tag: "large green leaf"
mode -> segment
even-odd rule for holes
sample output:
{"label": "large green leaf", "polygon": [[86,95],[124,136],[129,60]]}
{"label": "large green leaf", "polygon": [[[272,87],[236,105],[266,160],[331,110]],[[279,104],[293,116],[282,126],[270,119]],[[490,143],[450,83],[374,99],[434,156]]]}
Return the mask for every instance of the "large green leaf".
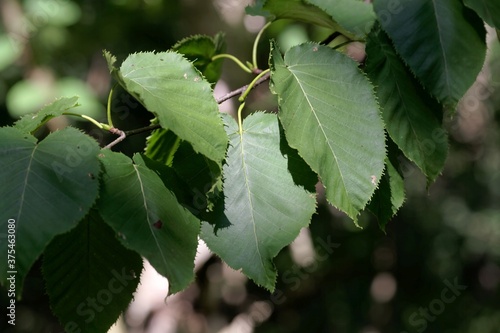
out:
{"label": "large green leaf", "polygon": [[392,6],[393,0],[377,0],[373,5],[384,29],[392,40],[397,51],[424,85],[439,101],[448,106],[454,108],[456,104],[475,80],[483,64],[486,50],[485,41],[485,30],[482,22],[473,11],[464,7],[461,1],[453,0],[401,0],[400,4],[403,9],[396,15],[386,16],[387,9]]}
{"label": "large green leaf", "polygon": [[[48,243],[57,235],[72,229],[86,214],[95,201],[98,193],[98,179],[100,166],[97,158],[98,146],[94,139],[73,128],[67,128],[50,134],[42,141],[37,144],[34,137],[15,128],[8,127],[0,129],[0,195],[0,230],[6,233],[8,221],[15,221],[16,246],[15,251],[16,262],[14,267],[7,267],[7,260],[0,260],[0,281],[5,284],[8,271],[17,271],[17,291],[19,296],[23,281],[31,266],[44,250]],[[0,242],[0,252],[7,255],[7,242]]]}
{"label": "large green leaf", "polygon": [[356,220],[357,213],[363,209],[373,193],[382,174],[385,156],[384,129],[372,85],[357,67],[357,63],[348,57],[327,47],[314,44],[303,44],[292,48],[285,54],[284,60],[276,48],[272,49],[271,68],[271,90],[278,95],[279,115],[288,142],[320,177],[326,189],[327,200]]}
{"label": "large green leaf", "polygon": [[175,44],[171,49],[184,55],[188,60],[192,61],[194,65],[204,76],[210,84],[215,84],[219,79],[221,75],[223,62],[222,59],[211,61],[214,56],[225,52],[226,46],[224,39],[224,34],[219,33],[212,37],[201,35],[192,36],[184,39]]}
{"label": "large green leaf", "polygon": [[498,29],[500,28],[500,1],[496,0],[464,0],[465,5],[471,8],[489,25]]}
{"label": "large green leaf", "polygon": [[248,116],[243,123],[243,132],[239,132],[236,122],[227,115],[226,121],[230,142],[227,159],[223,169],[225,202],[225,216],[230,224],[224,228],[219,228],[215,231],[213,226],[206,222],[202,223],[202,237],[209,247],[234,269],[242,269],[244,273],[258,284],[273,291],[277,275],[272,260],[282,248],[294,240],[302,227],[307,226],[315,209],[315,194],[307,191],[296,185],[288,169],[287,157],[280,150],[280,135],[277,116],[269,114],[258,113]]}
{"label": "large green leaf", "polygon": [[305,2],[312,4],[321,9],[332,17],[332,19],[345,29],[359,38],[363,38],[368,34],[376,19],[372,4],[358,0],[305,0]]}
{"label": "large green leaf", "polygon": [[58,99],[42,108],[41,110],[35,113],[26,115],[24,116],[15,123],[14,126],[24,132],[29,133],[33,133],[51,119],[55,117],[60,116],[65,112],[66,112],[70,109],[78,106],[77,100],[79,100],[77,96],[69,98],[62,98]]}
{"label": "large green leaf", "polygon": [[383,31],[370,33],[366,49],[367,54],[366,71],[376,88],[376,92],[383,111],[383,116],[389,135],[409,160],[413,161],[427,177],[429,183],[433,182],[439,174],[444,166],[446,160],[448,148],[447,136],[435,114],[441,114],[441,106],[432,98],[428,95],[407,69],[394,50],[391,42]]}
{"label": "large green leaf", "polygon": [[68,233],[55,237],[45,250],[42,269],[52,310],[62,323],[66,332],[82,332],[105,333],[127,306],[132,299],[132,295],[138,285],[142,266],[142,259],[138,254],[123,247],[115,237],[113,230],[104,223],[96,211],[92,211],[89,215]]}
{"label": "large green leaf", "polygon": [[169,293],[175,293],[187,287],[194,278],[194,259],[196,252],[199,229],[199,221],[187,210],[180,206],[174,195],[166,188],[157,173],[148,168],[140,155],[134,155],[134,162],[124,154],[103,150],[99,156],[104,168],[104,173],[102,177],[102,188],[98,205],[101,216],[121,237],[122,243],[127,247],[137,252],[146,258],[159,273],[168,278],[170,286]]}
{"label": "large green leaf", "polygon": [[[219,163],[224,159],[228,141],[210,85],[200,74],[193,64],[177,53],[169,51],[158,53],[149,52],[132,54],[122,63],[119,73],[114,73],[126,90],[141,102],[148,110],[156,115],[162,127],[171,130],[182,139],[190,142],[196,151]],[[116,71],[113,65],[114,59],[108,56],[108,61],[111,61],[110,67],[112,71]]]}

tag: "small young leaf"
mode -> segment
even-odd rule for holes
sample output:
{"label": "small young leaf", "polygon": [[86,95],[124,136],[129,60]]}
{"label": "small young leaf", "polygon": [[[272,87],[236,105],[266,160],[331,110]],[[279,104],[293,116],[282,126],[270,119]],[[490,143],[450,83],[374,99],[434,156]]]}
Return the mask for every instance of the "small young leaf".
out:
{"label": "small young leaf", "polygon": [[96,211],[93,210],[73,229],[68,233],[55,237],[45,250],[42,269],[52,309],[62,324],[66,332],[82,332],[105,333],[116,320],[122,311],[127,307],[138,284],[142,268],[142,259],[138,254],[123,247],[115,237],[113,230],[104,223]]}
{"label": "small young leaf", "polygon": [[[95,140],[73,128],[67,128],[50,134],[42,141],[37,144],[34,137],[12,127],[0,128],[0,195],[1,199],[0,210],[0,230],[7,230],[7,221],[14,221],[16,237],[16,267],[7,269],[7,260],[0,260],[0,283],[5,284],[8,270],[17,270],[17,292],[20,296],[24,278],[35,261],[42,253],[47,245],[56,235],[69,231],[85,216],[96,200],[98,193],[98,180],[100,165],[97,156],[99,149]],[[3,240],[0,244],[0,252],[7,253],[7,242]]]}
{"label": "small young leaf", "polygon": [[271,66],[271,90],[278,95],[279,115],[288,142],[320,177],[325,187],[328,201],[346,213],[356,222],[356,217],[370,199],[377,185],[373,178],[380,179],[384,167],[385,147],[384,126],[380,117],[378,105],[371,84],[359,70],[356,63],[352,59],[327,47],[314,44],[303,44],[292,48],[285,54],[284,60],[276,48],[272,49]]}
{"label": "small young leaf", "polygon": [[280,148],[280,135],[277,116],[269,114],[257,113],[247,117],[243,123],[243,132],[240,134],[237,124],[232,118],[226,115],[227,131],[231,139],[227,159],[223,169],[224,179],[225,209],[224,214],[228,222],[224,227],[220,223],[215,227],[205,221],[202,225],[202,237],[209,247],[234,269],[242,269],[244,273],[258,284],[270,290],[274,289],[277,274],[272,260],[282,248],[294,240],[302,228],[307,226],[315,209],[315,195],[296,185],[288,169],[287,157],[282,154]]}
{"label": "small young leaf", "polygon": [[124,154],[103,150],[99,156],[104,168],[104,172],[102,176],[102,187],[98,204],[99,211],[103,219],[107,223],[120,235],[122,244],[144,256],[159,273],[168,278],[170,286],[169,293],[175,293],[187,287],[194,280],[194,259],[197,247],[197,237],[199,233],[199,221],[188,211],[180,206],[174,195],[164,186],[162,181],[156,172],[148,168],[140,155],[134,155],[134,162]]}
{"label": "small young leaf", "polygon": [[442,103],[449,107],[454,109],[458,101],[473,83],[482,67],[486,55],[485,32],[483,23],[473,11],[465,7],[461,1],[451,0],[430,1],[426,0],[401,0],[400,5],[403,9],[398,14],[387,16],[387,9],[393,6],[393,0],[379,0],[374,2],[374,7],[383,28],[392,40],[395,48],[417,77],[430,92],[434,96]]}
{"label": "small young leaf", "polygon": [[14,128],[15,127],[24,132],[33,134],[38,129],[51,119],[60,116],[65,112],[72,108],[76,107],[80,104],[77,103],[78,98],[77,96],[69,98],[63,98],[57,99],[52,103],[47,105],[37,112],[32,114],[25,115],[14,124]]}
{"label": "small young leaf", "polygon": [[186,38],[173,45],[172,50],[176,51],[184,55],[188,60],[192,61],[195,67],[201,72],[208,82],[209,82],[213,85],[219,80],[222,70],[222,66],[223,62],[222,59],[211,61],[214,56],[225,52],[226,46],[223,33],[217,33],[214,38],[208,36],[198,35]]}
{"label": "small young leaf", "polygon": [[167,52],[157,53],[147,52],[130,55],[121,66],[120,72],[123,79],[125,89],[142,103],[148,110],[156,115],[162,127],[170,129],[180,138],[190,142],[195,150],[203,154],[217,163],[221,163],[225,156],[228,139],[223,127],[217,104],[213,96],[211,86],[199,73],[193,65],[179,54],[174,52]]}
{"label": "small young leaf", "polygon": [[376,92],[382,108],[382,113],[389,135],[409,160],[413,161],[427,177],[428,184],[432,183],[440,173],[445,164],[448,148],[447,135],[434,113],[441,114],[441,106],[427,94],[406,68],[394,50],[391,42],[385,33],[380,31],[370,33],[366,49],[367,54],[366,69],[367,74],[377,87]]}

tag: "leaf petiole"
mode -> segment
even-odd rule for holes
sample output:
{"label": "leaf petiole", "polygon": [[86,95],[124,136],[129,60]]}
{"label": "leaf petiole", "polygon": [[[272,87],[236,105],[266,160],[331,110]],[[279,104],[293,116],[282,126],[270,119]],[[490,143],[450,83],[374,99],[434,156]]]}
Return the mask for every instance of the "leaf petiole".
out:
{"label": "leaf petiole", "polygon": [[247,88],[239,98],[239,101],[242,102],[245,100],[251,90],[252,90],[256,83],[258,81],[264,76],[271,71],[269,70],[271,69],[266,69],[256,76],[248,86]]}
{"label": "leaf petiole", "polygon": [[108,130],[110,130],[112,127],[107,124],[101,123],[91,117],[88,116],[75,113],[68,112],[64,112],[63,115],[74,116],[76,116],[82,118],[91,122],[95,125],[101,129]]}
{"label": "leaf petiole", "polygon": [[245,102],[242,102],[239,107],[238,110],[237,116],[238,118],[238,123],[240,137],[242,134],[242,130],[243,132],[242,125],[242,111],[245,105]]}
{"label": "leaf petiole", "polygon": [[257,52],[258,44],[263,33],[272,23],[272,20],[264,25],[257,35],[253,45],[252,56],[253,67],[254,69],[258,69],[257,56]]}
{"label": "leaf petiole", "polygon": [[223,58],[227,58],[233,61],[234,62],[247,73],[253,73],[251,69],[246,65],[242,63],[239,59],[234,56],[230,54],[219,54],[212,57],[212,61]]}
{"label": "leaf petiole", "polygon": [[108,96],[107,105],[107,118],[108,124],[112,129],[114,126],[112,122],[111,111],[111,104],[113,92],[118,83],[115,83],[111,89]]}

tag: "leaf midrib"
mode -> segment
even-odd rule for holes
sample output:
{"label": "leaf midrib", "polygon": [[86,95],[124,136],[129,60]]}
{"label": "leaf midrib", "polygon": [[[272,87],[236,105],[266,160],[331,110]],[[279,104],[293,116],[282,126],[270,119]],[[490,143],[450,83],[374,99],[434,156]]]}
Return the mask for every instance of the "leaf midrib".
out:
{"label": "leaf midrib", "polygon": [[34,154],[38,147],[39,146],[35,144],[32,152],[29,158],[29,164],[26,171],[26,175],[24,181],[24,185],[23,183],[21,198],[20,197],[21,202],[16,220],[17,222],[15,223],[19,223],[21,215],[25,200],[24,199],[26,191],[26,189],[28,186],[28,180],[30,173],[32,162],[34,159]]}
{"label": "leaf midrib", "polygon": [[244,130],[243,132],[238,133],[240,141],[241,151],[241,156],[242,170],[244,175],[245,181],[245,186],[247,190],[248,194],[248,199],[251,211],[251,221],[253,228],[255,243],[260,262],[264,271],[265,271],[265,267],[263,259],[260,251],[256,229],[256,225],[255,218],[253,213],[254,211],[252,199],[252,192],[250,191],[249,180],[248,182],[249,177],[248,176],[247,167],[245,159],[244,143],[243,136]]}
{"label": "leaf midrib", "polygon": [[143,198],[143,204],[145,211],[147,222],[148,228],[150,232],[154,239],[157,249],[158,249],[162,259],[163,264],[167,266],[167,261],[164,254],[162,247],[161,247],[152,227],[152,223],[151,223],[149,214],[148,213],[149,210],[145,191],[142,179],[140,173],[136,164],[133,164],[133,167],[137,175],[138,180],[140,185],[142,198]]}
{"label": "leaf midrib", "polygon": [[[288,68],[289,71],[295,79],[299,86],[302,92],[304,97],[308,104],[318,124],[330,150],[335,160],[336,167],[340,175],[340,178],[342,182],[343,186],[342,190],[344,191],[345,195],[349,197],[349,194],[344,180],[344,176],[340,168],[339,162],[337,157],[332,146],[331,146],[329,138],[324,130],[320,120],[319,119],[311,102],[308,97],[308,96],[299,79],[295,74],[295,73]],[[352,208],[350,202],[348,202],[349,208]]]}
{"label": "leaf midrib", "polygon": [[442,35],[438,18],[436,0],[432,0],[432,4],[434,9],[434,16],[436,21],[436,25],[438,32],[437,34],[439,39],[439,44],[441,51],[440,55],[442,55],[443,62],[445,69],[446,91],[447,89],[448,96],[452,96],[451,91],[451,85],[449,81],[449,72],[448,65],[445,52],[443,45],[443,42]]}

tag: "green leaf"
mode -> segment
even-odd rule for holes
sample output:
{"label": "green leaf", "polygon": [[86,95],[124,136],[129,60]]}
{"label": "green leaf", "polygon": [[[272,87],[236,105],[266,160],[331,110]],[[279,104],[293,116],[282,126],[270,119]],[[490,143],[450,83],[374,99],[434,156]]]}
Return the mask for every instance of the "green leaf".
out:
{"label": "green leaf", "polygon": [[268,17],[273,20],[284,19],[290,19],[326,27],[336,31],[340,29],[340,27],[329,15],[319,8],[313,5],[306,3],[302,0],[262,0],[256,2],[254,6],[245,8],[248,15],[258,15]]}
{"label": "green leaf", "polygon": [[192,212],[201,212],[211,210],[213,202],[220,193],[222,185],[222,171],[219,165],[202,155],[195,152],[189,143],[183,141],[180,145],[173,162],[173,167],[177,175],[186,182],[192,193],[193,197],[190,207]]}
{"label": "green leaf", "polygon": [[407,69],[394,50],[390,40],[383,31],[370,33],[366,49],[367,54],[366,71],[373,83],[377,86],[376,91],[382,110],[383,117],[389,134],[392,139],[399,147],[408,159],[414,162],[427,177],[428,183],[432,183],[440,173],[445,164],[448,148],[447,135],[434,113],[441,113],[441,106],[427,94]]}
{"label": "green leaf", "polygon": [[417,77],[428,90],[441,102],[447,106],[453,108],[475,80],[484,62],[486,50],[485,39],[485,31],[483,23],[475,13],[463,6],[462,1],[450,0],[400,0],[402,10],[396,15],[386,15],[387,10],[392,4],[393,0],[379,0],[374,3],[375,10],[384,29],[393,41],[395,48]]}
{"label": "green leaf", "polygon": [[131,301],[137,286],[142,268],[142,258],[136,253],[124,248],[116,238],[112,229],[104,223],[96,211],[92,211],[76,227],[68,233],[55,237],[45,250],[42,269],[52,310],[58,318],[67,332],[82,332],[105,333]]}
{"label": "green leaf", "polygon": [[397,157],[398,150],[394,143],[389,141],[389,152],[384,173],[377,189],[370,202],[368,208],[376,217],[379,223],[380,229],[385,232],[385,228],[387,224],[395,215],[404,202],[405,198],[404,180],[399,171],[399,163]]}
{"label": "green leaf", "polygon": [[474,10],[486,23],[492,27],[500,28],[500,2],[497,0],[464,0],[465,5],[470,8]]}
{"label": "green leaf", "polygon": [[175,293],[187,287],[194,280],[194,259],[196,252],[199,229],[199,221],[189,212],[180,205],[173,194],[164,186],[160,177],[146,166],[142,156],[135,154],[133,163],[130,158],[120,153],[115,153],[108,150],[102,150],[99,156],[104,168],[104,173],[102,177],[102,189],[98,203],[99,211],[104,221],[110,225],[121,237],[121,242],[127,247],[144,256],[159,273],[168,278],[170,287],[169,293]]}
{"label": "green leaf", "polygon": [[194,66],[203,74],[207,81],[213,85],[218,81],[221,75],[223,62],[222,59],[211,61],[214,56],[225,52],[226,46],[223,33],[217,33],[214,38],[208,36],[200,35],[192,36],[184,39],[175,44],[171,49],[182,54],[190,61],[192,61]]}
{"label": "green leaf", "polygon": [[[0,230],[7,231],[7,222],[15,220],[16,249],[16,258],[15,267],[6,267],[6,260],[0,260],[0,281],[5,284],[8,270],[17,271],[17,293],[20,295],[24,278],[35,261],[42,253],[47,245],[56,235],[69,231],[85,216],[95,201],[98,193],[99,162],[96,156],[99,150],[96,141],[74,128],[67,128],[50,134],[42,141],[37,144],[34,137],[13,127],[0,128],[0,195],[1,199],[0,218]],[[0,252],[7,254],[7,242],[0,242]]]}
{"label": "green leaf", "polygon": [[236,122],[228,116],[225,119],[230,142],[227,159],[223,169],[225,202],[225,216],[230,224],[215,231],[213,226],[206,222],[202,223],[202,237],[212,251],[219,255],[228,265],[235,269],[242,269],[244,273],[258,284],[270,290],[274,289],[277,274],[272,260],[282,248],[294,240],[302,228],[307,226],[315,209],[315,194],[307,191],[296,185],[288,169],[287,156],[282,155],[280,148],[280,135],[277,116],[269,114],[257,113],[247,117],[243,123],[243,131],[240,135]]}
{"label": "green leaf", "polygon": [[13,125],[20,130],[27,133],[33,133],[51,119],[60,116],[65,112],[72,108],[76,107],[80,104],[77,103],[78,98],[77,96],[69,98],[62,98],[58,99],[42,108],[41,110],[35,113],[29,114],[24,116]]}
{"label": "green leaf", "polygon": [[357,63],[348,57],[327,47],[314,44],[304,44],[291,48],[283,59],[276,48],[272,49],[271,66],[271,90],[278,95],[279,115],[288,142],[320,177],[325,187],[328,201],[346,213],[356,222],[356,217],[369,200],[377,185],[374,179],[379,180],[382,174],[385,156],[384,129],[372,85],[357,67]]}
{"label": "green leaf", "polygon": [[161,129],[154,130],[148,138],[147,136],[146,142],[145,155],[152,159],[163,163],[168,166],[171,166],[174,155],[178,148],[180,143],[180,139],[177,135],[168,129],[160,128]]}
{"label": "green leaf", "polygon": [[106,50],[103,50],[103,55],[107,62],[108,68],[110,73],[115,80],[123,87],[125,87],[125,84],[122,76],[119,69],[115,66],[117,60],[116,57]]}
{"label": "green leaf", "polygon": [[304,1],[316,6],[331,16],[333,20],[339,24],[343,28],[358,38],[364,38],[370,31],[376,19],[372,4],[363,1],[355,0],[306,0]]}
{"label": "green leaf", "polygon": [[127,91],[140,101],[148,110],[156,115],[162,127],[170,129],[182,139],[190,142],[195,150],[205,155],[214,161],[219,163],[224,159],[228,140],[222,124],[217,104],[213,96],[211,86],[199,73],[193,65],[179,54],[174,52],[168,52],[156,53],[148,52],[130,55],[123,63],[120,70]]}
{"label": "green leaf", "polygon": [[[165,184],[176,196],[178,200],[197,216],[199,213],[211,208],[213,199],[218,196],[221,185],[221,167],[215,162],[209,159],[203,155],[195,152],[190,144],[186,141],[182,141],[171,131],[163,129],[159,129],[154,131],[151,136],[147,138],[146,156],[153,160],[164,164],[172,168],[167,172],[165,168],[161,168],[156,165],[149,167],[162,174],[161,176]],[[186,198],[186,192],[190,193]]]}

